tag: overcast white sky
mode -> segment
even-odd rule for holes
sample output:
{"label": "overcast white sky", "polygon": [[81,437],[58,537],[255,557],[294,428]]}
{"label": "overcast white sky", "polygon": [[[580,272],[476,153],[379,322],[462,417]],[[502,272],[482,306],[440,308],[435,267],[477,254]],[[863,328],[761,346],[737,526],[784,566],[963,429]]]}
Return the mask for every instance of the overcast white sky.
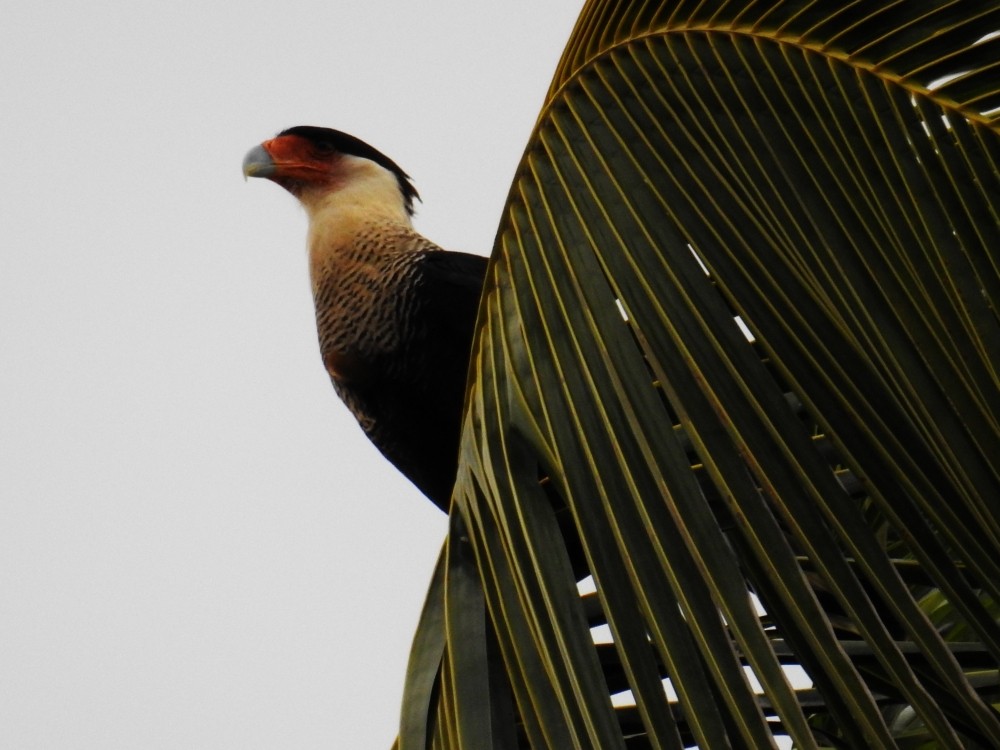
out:
{"label": "overcast white sky", "polygon": [[313,123],[350,131],[387,153],[412,175],[423,197],[416,228],[445,247],[488,254],[511,178],[582,0],[572,0],[234,3],[44,2],[6,4],[0,26],[0,350],[0,747],[6,750],[100,748],[388,748],[395,731],[406,656],[426,586],[445,531],[445,518],[377,455],[334,394],[318,358],[304,252],[305,216],[291,197],[267,181],[243,182],[239,167],[245,150],[287,126]]}

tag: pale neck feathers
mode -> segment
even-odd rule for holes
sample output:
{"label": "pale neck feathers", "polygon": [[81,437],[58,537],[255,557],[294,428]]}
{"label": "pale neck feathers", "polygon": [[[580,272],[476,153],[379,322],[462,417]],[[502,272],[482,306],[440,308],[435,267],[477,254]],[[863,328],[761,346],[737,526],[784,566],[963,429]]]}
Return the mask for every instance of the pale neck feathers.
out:
{"label": "pale neck feathers", "polygon": [[339,158],[333,170],[331,183],[302,193],[299,198],[309,217],[308,245],[311,261],[315,264],[323,257],[349,246],[364,227],[374,224],[389,224],[408,228],[412,226],[396,176],[390,171],[367,159],[345,155]]}

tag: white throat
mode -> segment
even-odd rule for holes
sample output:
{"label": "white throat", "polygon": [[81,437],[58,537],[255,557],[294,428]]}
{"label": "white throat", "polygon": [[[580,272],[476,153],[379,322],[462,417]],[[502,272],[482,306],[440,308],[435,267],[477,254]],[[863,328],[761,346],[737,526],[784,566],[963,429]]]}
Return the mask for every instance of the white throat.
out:
{"label": "white throat", "polygon": [[303,192],[299,198],[309,217],[308,247],[314,262],[318,255],[324,255],[348,246],[361,229],[372,224],[388,224],[413,228],[396,175],[372,161],[357,156],[345,155],[339,158],[333,172],[332,185]]}

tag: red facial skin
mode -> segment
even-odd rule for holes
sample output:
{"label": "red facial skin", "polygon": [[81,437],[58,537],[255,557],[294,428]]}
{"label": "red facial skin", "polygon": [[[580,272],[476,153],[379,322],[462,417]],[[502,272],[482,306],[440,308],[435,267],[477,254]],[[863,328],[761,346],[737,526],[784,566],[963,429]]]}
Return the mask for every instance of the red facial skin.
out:
{"label": "red facial skin", "polygon": [[269,140],[261,144],[271,157],[275,167],[275,172],[267,177],[297,196],[307,186],[319,186],[330,182],[333,176],[332,171],[337,153],[322,153],[307,139],[294,135],[284,135]]}

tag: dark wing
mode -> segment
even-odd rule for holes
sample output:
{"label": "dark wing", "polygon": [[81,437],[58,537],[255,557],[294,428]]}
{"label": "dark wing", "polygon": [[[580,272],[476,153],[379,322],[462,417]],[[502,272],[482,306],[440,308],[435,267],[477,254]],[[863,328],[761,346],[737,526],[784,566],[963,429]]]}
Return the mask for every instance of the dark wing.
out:
{"label": "dark wing", "polygon": [[370,362],[364,384],[352,388],[349,394],[338,388],[371,440],[386,457],[442,510],[448,510],[457,467],[461,421],[471,346],[488,259],[470,254],[440,251],[416,252],[412,263],[407,263],[405,283],[397,285],[396,313],[401,337],[397,348],[382,362]]}

